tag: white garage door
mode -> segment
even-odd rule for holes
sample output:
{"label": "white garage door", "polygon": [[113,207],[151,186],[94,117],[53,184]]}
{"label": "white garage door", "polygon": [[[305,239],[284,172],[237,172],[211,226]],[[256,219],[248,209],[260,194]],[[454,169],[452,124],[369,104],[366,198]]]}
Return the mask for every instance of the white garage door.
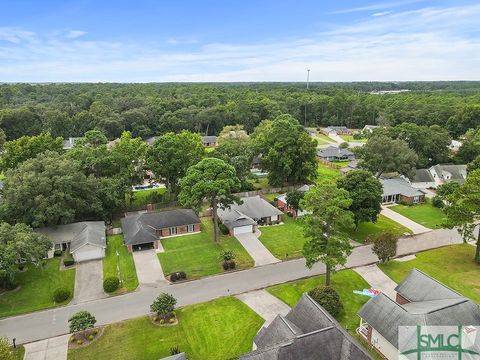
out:
{"label": "white garage door", "polygon": [[86,261],[95,259],[99,259],[104,257],[104,249],[97,247],[85,246],[75,251],[77,252],[74,252],[73,256],[76,262]]}
{"label": "white garage door", "polygon": [[252,225],[248,225],[244,226],[236,227],[234,229],[234,235],[245,233],[252,233],[253,230]]}

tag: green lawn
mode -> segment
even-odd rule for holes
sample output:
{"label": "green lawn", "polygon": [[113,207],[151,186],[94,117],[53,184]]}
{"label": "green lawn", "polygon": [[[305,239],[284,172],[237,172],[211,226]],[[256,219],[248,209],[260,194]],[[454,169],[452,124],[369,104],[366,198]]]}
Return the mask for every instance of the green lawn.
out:
{"label": "green lawn", "polygon": [[14,357],[17,360],[22,360],[24,359],[25,349],[23,345],[17,345],[16,349],[13,349]]}
{"label": "green lawn", "polygon": [[306,240],[303,235],[303,231],[301,226],[298,221],[286,215],[283,215],[283,225],[279,225],[263,227],[259,228],[262,234],[259,239],[275,257],[283,260],[302,257],[302,253],[303,245]]}
{"label": "green lawn", "polygon": [[220,253],[226,250],[233,250],[236,255],[235,261],[237,265],[237,269],[242,269],[254,266],[254,262],[236,238],[230,236],[220,235],[219,243],[215,244],[213,240],[213,224],[210,217],[202,219],[202,230],[200,234],[189,235],[163,239],[162,242],[165,252],[158,254],[164,273],[169,274],[176,271],[182,271],[186,272],[189,279],[211,275],[223,272],[220,257]]}
{"label": "green lawn", "polygon": [[[335,140],[334,140],[322,133],[318,132],[317,133],[317,139],[322,141],[323,143],[324,144],[335,143]],[[320,145],[320,142],[319,143]]]}
{"label": "green lawn", "polygon": [[402,281],[407,274],[411,269],[416,268],[428,274],[448,286],[478,303],[480,303],[480,277],[478,276],[480,268],[473,260],[475,251],[473,246],[466,244],[460,244],[427,251],[416,254],[416,258],[410,261],[404,262],[392,261],[386,264],[380,264],[379,267],[393,280],[398,283]]}
{"label": "green lawn", "polygon": [[53,300],[53,294],[55,289],[59,287],[63,287],[69,290],[73,296],[75,275],[75,269],[71,269],[63,271],[59,271],[60,263],[60,258],[45,260],[43,267],[28,266],[28,270],[18,273],[18,279],[20,283],[20,287],[18,290],[4,293],[0,295],[0,317],[10,316],[53,307],[67,303],[70,299],[63,303],[59,304],[55,304]]}
{"label": "green lawn", "polygon": [[342,176],[338,169],[331,168],[319,162],[318,161],[317,172],[317,176],[318,180],[328,180],[335,181]]}
{"label": "green lawn", "polygon": [[434,229],[441,228],[443,223],[447,219],[442,209],[437,208],[432,205],[430,200],[428,200],[424,203],[410,206],[406,205],[400,205],[400,204],[389,207],[392,210],[422,225],[429,228]]}
{"label": "green lawn", "polygon": [[266,194],[262,196],[268,201],[271,202],[275,200],[276,197],[277,199],[280,194],[281,196],[281,193],[268,193],[270,194]]}
{"label": "green lawn", "polygon": [[382,215],[379,215],[376,223],[368,222],[364,222],[359,224],[357,231],[353,230],[349,232],[352,239],[359,242],[363,243],[369,238],[375,237],[377,235],[385,231],[389,230],[399,235],[406,233],[411,233],[411,230],[392,220]]}
{"label": "green lawn", "polygon": [[[119,276],[117,269],[117,262],[120,270],[120,277],[123,282],[123,287],[117,292],[130,291],[135,290],[138,285],[138,281],[134,262],[132,254],[128,252],[127,247],[123,245],[123,235],[112,235],[107,238],[108,245],[106,250],[106,254],[103,260],[103,274],[104,278],[111,276]],[[117,260],[117,250],[119,255]]]}
{"label": "green lawn", "polygon": [[[361,290],[370,286],[362,277],[352,270],[342,270],[332,275],[331,281],[331,285],[338,292],[344,307],[344,311],[339,315],[337,319],[350,333],[354,333],[359,324],[359,319],[356,314],[361,307],[369,298],[364,296],[353,294],[353,290]],[[324,285],[325,279],[325,275],[321,275],[305,279],[277,285],[267,288],[268,292],[282,300],[291,307],[295,305],[303,294],[320,285]]]}
{"label": "green lawn", "polygon": [[358,139],[353,139],[353,136],[351,135],[339,135],[341,138],[347,142],[357,142],[366,143],[367,141],[367,139],[366,138]]}
{"label": "green lawn", "polygon": [[266,176],[261,176],[263,177],[258,177],[255,179],[248,179],[247,181],[251,183],[254,186],[255,190],[263,189],[266,188],[270,187],[269,183],[268,182],[268,177]]}
{"label": "green lawn", "polygon": [[[127,193],[126,196],[127,205],[133,207],[138,207],[149,203],[152,202],[152,196],[156,196],[153,194],[161,195],[165,194],[168,190],[165,188],[156,188],[152,189],[138,191],[134,191],[133,193],[133,197],[131,203],[129,200],[129,196]],[[153,202],[158,202],[158,200],[153,198]]]}
{"label": "green lawn", "polygon": [[103,336],[93,343],[85,348],[68,351],[68,360],[92,359],[99,360],[128,360],[132,359],[153,360],[169,356],[171,347],[178,347],[180,351],[185,352],[190,360],[216,359],[220,360],[235,358],[241,354],[251,351],[253,339],[264,320],[240,301],[233,297],[227,297],[209,302],[186,307],[175,311],[179,320],[179,325],[168,327],[154,326],[146,316],[117,323],[107,326]]}

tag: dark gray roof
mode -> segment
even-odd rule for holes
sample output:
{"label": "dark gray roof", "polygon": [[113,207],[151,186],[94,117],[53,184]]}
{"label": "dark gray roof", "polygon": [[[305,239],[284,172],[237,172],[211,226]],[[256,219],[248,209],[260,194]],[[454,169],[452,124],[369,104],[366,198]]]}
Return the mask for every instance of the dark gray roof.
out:
{"label": "dark gray roof", "polygon": [[347,149],[342,149],[338,147],[332,146],[330,146],[325,149],[317,151],[317,154],[320,158],[335,157],[353,156],[355,154]]}
{"label": "dark gray roof", "polygon": [[158,239],[158,235],[156,234],[156,230],[172,227],[196,224],[200,223],[199,217],[190,209],[176,209],[167,211],[145,213],[127,216],[121,220],[125,244],[130,245],[140,244],[154,241]]}
{"label": "dark gray roof", "polygon": [[207,143],[216,143],[217,141],[217,137],[215,136],[203,136],[201,139],[202,143],[206,144]]}
{"label": "dark gray roof", "polygon": [[257,195],[257,196],[241,198],[243,204],[232,204],[228,209],[218,209],[218,215],[222,222],[227,226],[233,227],[242,226],[237,223],[238,219],[243,222],[247,221],[249,222],[263,218],[283,214],[280,210],[276,208],[266,201]]}
{"label": "dark gray roof", "polygon": [[428,169],[417,169],[415,172],[414,179],[413,177],[413,182],[434,182],[434,178],[433,177]]}
{"label": "dark gray roof", "polygon": [[63,225],[59,225],[54,227],[48,227],[36,229],[34,231],[47,235],[55,244],[70,243],[70,252],[72,253],[87,244],[106,248],[105,225],[104,221],[87,221],[85,222],[80,222]]}
{"label": "dark gray roof", "polygon": [[332,130],[336,131],[337,130],[341,130],[343,131],[348,130],[346,131],[350,130],[345,126],[328,126],[328,127],[324,129],[326,130],[328,129]]}
{"label": "dark gray roof", "polygon": [[455,181],[461,183],[465,181],[467,173],[467,165],[444,164],[445,165],[436,165],[432,167],[438,175],[444,181]]}
{"label": "dark gray roof", "polygon": [[409,197],[424,195],[422,191],[412,186],[405,180],[401,178],[394,178],[390,179],[379,179],[383,187],[383,196],[395,195],[400,194]]}
{"label": "dark gray roof", "polygon": [[422,325],[433,326],[470,325],[476,326],[480,325],[480,310],[477,304],[452,290],[420,271],[413,269],[396,289],[403,296],[412,299],[419,299],[403,305],[398,304],[383,293],[368,301],[357,314],[369,324],[394,346],[398,348],[398,326],[409,326]]}
{"label": "dark gray roof", "polygon": [[256,350],[240,357],[240,359],[261,360],[291,360],[295,359],[318,360],[366,360],[371,358],[353,339],[327,312],[305,293],[297,304],[285,317],[279,314],[270,325],[259,332],[255,338]]}

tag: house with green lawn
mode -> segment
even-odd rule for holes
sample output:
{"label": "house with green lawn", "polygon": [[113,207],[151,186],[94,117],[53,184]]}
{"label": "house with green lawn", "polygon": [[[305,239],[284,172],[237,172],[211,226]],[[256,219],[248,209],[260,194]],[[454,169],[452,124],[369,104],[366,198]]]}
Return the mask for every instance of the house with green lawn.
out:
{"label": "house with green lawn", "polygon": [[401,203],[411,205],[425,202],[425,194],[423,191],[412,186],[409,182],[402,178],[394,178],[390,179],[379,179],[383,187],[382,202],[385,203]]}

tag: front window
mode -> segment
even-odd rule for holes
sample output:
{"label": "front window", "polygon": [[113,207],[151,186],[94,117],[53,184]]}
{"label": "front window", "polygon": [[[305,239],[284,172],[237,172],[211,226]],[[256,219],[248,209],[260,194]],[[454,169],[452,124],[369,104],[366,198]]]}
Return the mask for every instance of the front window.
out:
{"label": "front window", "polygon": [[176,235],[177,233],[177,229],[176,227],[173,227],[169,228],[169,234],[172,235]]}
{"label": "front window", "polygon": [[193,232],[194,230],[194,226],[195,225],[191,224],[187,226],[187,231],[189,232]]}
{"label": "front window", "polygon": [[414,196],[414,203],[418,203],[419,201],[419,196]]}

